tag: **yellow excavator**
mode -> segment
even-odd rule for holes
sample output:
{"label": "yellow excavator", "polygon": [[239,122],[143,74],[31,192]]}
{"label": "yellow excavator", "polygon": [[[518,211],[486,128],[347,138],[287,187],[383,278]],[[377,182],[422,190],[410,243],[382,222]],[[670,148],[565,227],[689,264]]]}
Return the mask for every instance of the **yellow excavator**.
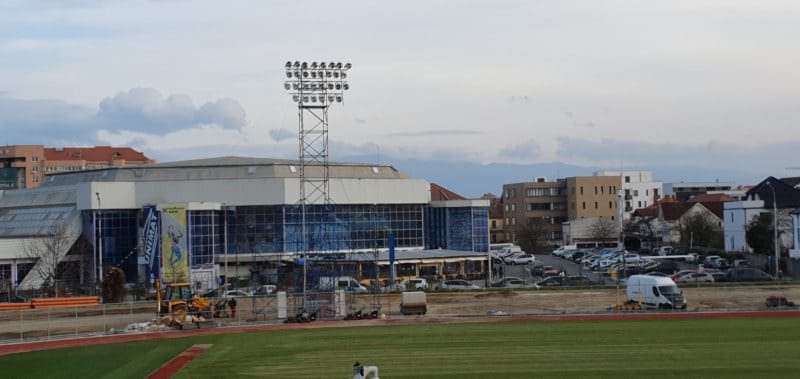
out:
{"label": "yellow excavator", "polygon": [[158,314],[163,317],[162,320],[166,324],[179,329],[183,329],[183,325],[189,323],[194,323],[198,329],[201,322],[211,321],[212,315],[211,308],[211,304],[208,299],[194,295],[190,283],[171,283],[166,285],[162,293],[162,286],[160,280],[156,280],[155,284],[157,292]]}

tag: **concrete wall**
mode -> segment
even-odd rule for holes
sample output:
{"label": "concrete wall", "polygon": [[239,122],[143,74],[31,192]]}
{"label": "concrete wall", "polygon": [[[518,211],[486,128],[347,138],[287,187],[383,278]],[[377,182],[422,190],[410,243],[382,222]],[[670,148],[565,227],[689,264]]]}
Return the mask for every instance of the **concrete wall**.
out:
{"label": "concrete wall", "polygon": [[[231,206],[298,204],[300,183],[296,178],[257,178],[255,179],[221,180],[197,180],[134,182],[91,182],[78,184],[77,197],[78,209],[98,209],[101,204],[103,209],[136,209],[148,204],[162,204],[196,202],[201,203],[220,203]],[[334,204],[427,204],[430,200],[429,182],[423,180],[413,179],[331,179],[330,184],[330,194]],[[101,195],[99,205],[96,193]]]}

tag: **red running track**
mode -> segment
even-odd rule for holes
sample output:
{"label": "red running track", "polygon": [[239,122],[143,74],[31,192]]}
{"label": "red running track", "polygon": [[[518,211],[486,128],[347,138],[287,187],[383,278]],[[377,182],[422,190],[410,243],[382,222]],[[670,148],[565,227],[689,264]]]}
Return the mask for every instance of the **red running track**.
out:
{"label": "red running track", "polygon": [[225,327],[114,335],[80,338],[0,345],[0,356],[12,354],[44,350],[147,340],[169,339],[199,336],[278,330],[373,326],[382,325],[398,325],[428,323],[463,323],[486,322],[571,321],[655,320],[697,319],[750,318],[791,318],[800,317],[800,310],[795,311],[757,311],[723,312],[627,313],[544,315],[500,317],[428,317],[408,318],[389,320],[325,321],[302,324],[279,324]]}
{"label": "red running track", "polygon": [[157,369],[146,377],[148,379],[169,379],[178,372],[190,362],[209,349],[213,345],[205,344],[197,344],[189,348]]}

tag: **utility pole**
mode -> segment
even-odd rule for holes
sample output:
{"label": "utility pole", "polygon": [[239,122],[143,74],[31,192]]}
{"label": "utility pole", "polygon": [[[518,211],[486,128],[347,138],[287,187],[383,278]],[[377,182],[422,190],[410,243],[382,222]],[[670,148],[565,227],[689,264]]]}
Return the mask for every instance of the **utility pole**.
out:
{"label": "utility pole", "polygon": [[[99,263],[98,272],[99,272],[98,276],[98,280],[102,282],[103,272],[103,238],[102,217],[102,213],[100,213],[98,219],[98,230],[99,228],[98,242],[99,248],[98,246]],[[96,196],[98,203],[98,212],[102,212],[101,198],[99,192],[96,192]]]}
{"label": "utility pole", "polygon": [[778,239],[778,217],[776,201],[777,201],[776,194],[774,187],[770,181],[767,181],[766,183],[772,191],[773,199],[773,221],[774,255],[774,264],[775,266],[774,273],[776,280],[779,276],[779,269],[780,255]]}

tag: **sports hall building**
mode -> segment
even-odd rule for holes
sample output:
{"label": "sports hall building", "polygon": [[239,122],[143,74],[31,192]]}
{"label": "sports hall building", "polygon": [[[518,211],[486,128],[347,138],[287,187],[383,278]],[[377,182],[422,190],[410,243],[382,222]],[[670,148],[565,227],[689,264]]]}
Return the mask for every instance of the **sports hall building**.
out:
{"label": "sports hall building", "polygon": [[[70,269],[82,284],[90,284],[112,267],[120,267],[125,273],[127,282],[147,282],[157,276],[169,281],[167,273],[207,285],[220,277],[248,277],[255,262],[284,262],[295,265],[300,252],[309,252],[343,261],[362,261],[373,254],[386,266],[390,245],[395,252],[393,262],[404,266],[406,272],[416,273],[426,265],[436,265],[436,274],[478,275],[486,270],[486,255],[488,251],[488,200],[431,200],[431,184],[424,180],[412,178],[389,165],[335,163],[330,165],[330,204],[307,204],[305,228],[299,199],[300,187],[299,167],[297,161],[238,157],[223,157],[131,167],[118,167],[49,175],[38,189],[0,191],[0,279],[5,287],[36,288],[46,281],[44,254],[55,255],[59,265],[71,262]],[[308,177],[322,176],[322,167],[306,167]]]}

